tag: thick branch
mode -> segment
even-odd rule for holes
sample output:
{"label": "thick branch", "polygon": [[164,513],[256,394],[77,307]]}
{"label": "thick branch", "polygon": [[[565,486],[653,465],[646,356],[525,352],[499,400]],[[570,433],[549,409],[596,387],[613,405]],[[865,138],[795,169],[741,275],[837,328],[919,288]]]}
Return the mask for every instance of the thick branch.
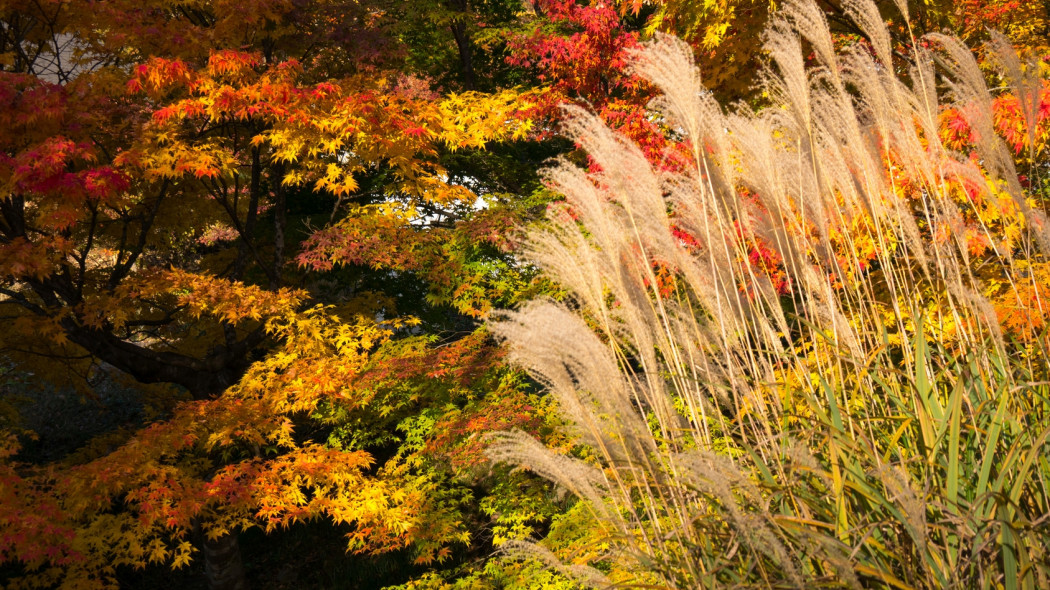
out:
{"label": "thick branch", "polygon": [[203,359],[172,352],[157,351],[124,341],[107,332],[78,325],[71,320],[64,320],[63,326],[69,339],[103,361],[127,373],[142,383],[173,383],[185,387],[195,399],[204,399],[221,392],[238,381],[250,364],[249,352],[266,338],[265,333],[260,327],[230,346],[219,346],[213,349]]}

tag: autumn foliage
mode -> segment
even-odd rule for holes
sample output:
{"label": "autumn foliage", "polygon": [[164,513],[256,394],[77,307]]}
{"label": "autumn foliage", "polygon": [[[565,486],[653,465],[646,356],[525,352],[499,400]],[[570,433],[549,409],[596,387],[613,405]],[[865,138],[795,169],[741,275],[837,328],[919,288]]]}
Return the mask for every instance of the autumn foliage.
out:
{"label": "autumn foliage", "polygon": [[[784,7],[767,1],[441,0],[57,1],[0,0],[0,586],[14,588],[101,588],[206,584],[214,590],[246,587],[569,588],[579,581],[556,563],[597,564],[621,582],[637,573],[607,560],[612,530],[597,512],[550,486],[541,470],[523,471],[491,463],[492,431],[518,432],[596,466],[602,461],[559,413],[559,399],[513,364],[485,320],[534,298],[578,305],[579,294],[537,267],[528,228],[583,225],[589,213],[560,195],[546,168],[573,163],[598,191],[610,171],[573,126],[584,108],[661,176],[713,180],[718,173],[697,164],[710,156],[743,166],[747,154],[724,151],[725,133],[698,137],[667,114],[659,85],[639,71],[638,53],[664,31],[686,39],[701,74],[696,96],[738,102],[740,117],[770,115],[772,65],[759,40]],[[948,28],[978,51],[977,73],[995,95],[970,96],[941,72],[934,86],[959,93],[949,104],[886,135],[912,133],[923,150],[942,146],[957,165],[936,184],[889,140],[879,146],[878,173],[909,216],[921,212],[933,185],[954,207],[952,215],[887,237],[867,213],[817,224],[802,200],[786,210],[771,209],[764,186],[732,186],[737,210],[725,212],[726,268],[755,280],[733,281],[730,299],[775,307],[791,318],[779,337],[789,342],[807,325],[794,304],[810,287],[782,240],[811,239],[830,297],[866,289],[893,273],[885,265],[917,238],[939,248],[962,244],[963,271],[981,286],[997,329],[1035,378],[1046,339],[1050,267],[1031,247],[1046,205],[1050,91],[1046,78],[1046,7],[1029,1],[913,2],[906,17],[890,1],[877,4],[878,23],[888,22],[884,43],[852,19],[857,2],[824,2],[833,48],[807,42],[797,58],[813,70],[832,54],[875,56],[903,78],[914,56],[944,49],[923,33]],[[917,291],[921,301],[901,301],[882,354],[913,339],[921,317],[949,317],[954,299]],[[641,290],[656,301],[682,295],[681,260],[655,254],[642,267]],[[691,256],[709,255],[710,229],[682,215],[668,219],[671,239]],[[736,416],[721,408],[707,418],[725,431],[712,449],[743,454],[732,428],[761,409],[753,399]],[[939,321],[935,336],[945,351],[959,351],[970,334],[960,322]],[[523,539],[542,537],[545,554],[513,552]],[[818,343],[793,351],[825,368]],[[754,231],[755,220],[780,219],[783,233]],[[103,416],[102,423],[52,428],[89,414]],[[985,146],[995,137],[1010,156],[994,160]],[[618,306],[608,285],[594,284],[594,296]],[[827,68],[800,85],[835,84]],[[817,372],[784,376],[783,386],[817,379]],[[631,371],[639,348],[629,349],[616,361]],[[805,421],[817,410],[790,408],[782,415]],[[1017,64],[995,60],[1011,47],[1019,50]],[[650,412],[644,428],[660,430],[658,416]],[[831,197],[848,209],[845,189]]]}

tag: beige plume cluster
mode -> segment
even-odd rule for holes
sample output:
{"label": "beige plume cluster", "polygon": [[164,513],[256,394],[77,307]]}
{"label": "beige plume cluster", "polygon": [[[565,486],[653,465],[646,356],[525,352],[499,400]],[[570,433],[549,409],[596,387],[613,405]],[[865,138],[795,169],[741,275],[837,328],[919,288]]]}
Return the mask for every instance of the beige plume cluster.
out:
{"label": "beige plume cluster", "polygon": [[[667,171],[648,162],[640,149],[584,110],[570,107],[566,131],[597,164],[590,173],[564,160],[545,172],[549,186],[565,196],[565,206],[528,237],[527,257],[572,294],[568,302],[536,301],[491,322],[518,362],[555,396],[566,421],[590,452],[588,461],[556,454],[520,432],[493,435],[492,458],[523,466],[559,484],[587,503],[609,542],[613,579],[578,564],[558,567],[597,588],[633,571],[634,582],[676,587],[804,585],[821,580],[854,587],[873,582],[931,587],[960,584],[984,571],[984,557],[947,546],[975,541],[980,528],[959,515],[953,531],[931,538],[930,515],[947,514],[941,497],[922,488],[935,479],[885,442],[902,423],[887,420],[919,394],[926,403],[944,406],[946,384],[964,379],[935,355],[967,357],[989,389],[1017,391],[1017,375],[1000,367],[1010,350],[962,238],[965,203],[950,188],[965,182],[1009,193],[1023,216],[1026,234],[1017,248],[1003,249],[995,228],[983,227],[994,252],[987,262],[1004,282],[1028,281],[1019,260],[1033,260],[1050,247],[1050,228],[1019,182],[1012,154],[991,126],[991,93],[972,53],[955,37],[933,34],[925,45],[912,40],[910,62],[894,56],[884,20],[871,0],[846,0],[845,9],[870,43],[836,51],[823,12],[811,0],[790,0],[777,12],[763,39],[772,64],[763,85],[770,104],[756,113],[742,106],[726,109],[704,90],[688,44],[661,35],[634,56],[634,70],[663,92],[651,106],[669,133],[689,142],[693,162],[683,171]],[[1040,83],[998,35],[990,47],[1021,98],[1029,128],[1034,131]],[[977,160],[952,152],[939,141],[938,117],[946,104],[957,104],[977,136]],[[760,245],[778,253],[791,292],[778,293],[766,272],[749,261],[749,254]],[[561,564],[539,544],[513,543],[511,552]],[[864,485],[884,502],[865,514],[857,497]],[[655,267],[673,269],[673,288],[661,290]],[[872,260],[861,260],[860,243],[876,245]],[[675,231],[690,233],[700,245],[683,243]],[[817,63],[807,68],[803,43]],[[947,433],[955,415],[943,410]],[[952,340],[924,342],[929,334]]]}

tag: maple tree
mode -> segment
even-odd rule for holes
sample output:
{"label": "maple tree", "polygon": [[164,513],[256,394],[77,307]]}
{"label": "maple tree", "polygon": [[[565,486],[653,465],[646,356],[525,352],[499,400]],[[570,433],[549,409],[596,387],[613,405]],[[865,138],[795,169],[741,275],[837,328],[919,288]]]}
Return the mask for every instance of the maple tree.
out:
{"label": "maple tree", "polygon": [[[408,350],[391,338],[416,329],[392,295],[344,297],[317,283],[305,291],[303,268],[354,267],[381,276],[390,269],[427,274],[432,302],[476,315],[491,305],[493,276],[512,291],[529,277],[501,254],[509,221],[492,210],[474,213],[479,196],[441,163],[455,150],[476,151],[492,141],[520,138],[527,130],[528,95],[512,91],[437,94],[406,65],[409,56],[381,3],[222,3],[107,3],[103,6],[5,2],[0,87],[4,105],[0,161],[0,306],[11,329],[0,335],[4,358],[55,383],[83,384],[118,369],[142,383],[175,384],[182,389],[147,398],[162,419],[137,433],[115,433],[82,452],[72,464],[41,467],[18,463],[14,438],[5,442],[1,560],[20,564],[12,583],[27,586],[112,584],[119,567],[163,564],[181,568],[196,554],[192,532],[200,529],[212,587],[238,587],[244,582],[236,550],[237,532],[256,525],[268,530],[319,517],[350,526],[352,551],[387,551],[413,545],[421,563],[442,557],[465,532],[432,489],[433,474],[378,464],[361,446],[344,447],[298,434],[304,422],[334,428],[332,415],[361,419],[370,398],[353,384],[376,349]],[[462,17],[450,24],[465,64]],[[318,233],[307,224],[316,216],[336,222]],[[377,241],[356,240],[360,229],[371,228]],[[372,427],[390,412],[378,407]],[[41,514],[44,521],[25,520],[26,512]],[[466,70],[464,88],[476,86]]]}

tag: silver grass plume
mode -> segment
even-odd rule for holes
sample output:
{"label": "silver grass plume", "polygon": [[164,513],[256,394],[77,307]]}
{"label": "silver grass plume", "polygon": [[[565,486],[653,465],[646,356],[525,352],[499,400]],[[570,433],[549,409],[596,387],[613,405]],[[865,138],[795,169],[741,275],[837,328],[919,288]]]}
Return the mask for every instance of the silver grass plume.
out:
{"label": "silver grass plume", "polygon": [[[692,146],[692,166],[682,172],[654,168],[639,148],[581,108],[567,107],[566,133],[592,158],[597,170],[589,174],[563,159],[545,173],[546,182],[566,199],[527,239],[526,256],[570,293],[567,303],[540,301],[495,316],[491,326],[521,365],[553,394],[572,433],[591,450],[593,464],[555,454],[521,432],[492,435],[491,458],[527,468],[575,493],[605,525],[613,557],[623,568],[658,575],[669,588],[730,585],[715,572],[746,571],[757,585],[803,587],[828,572],[849,587],[861,586],[858,551],[841,541],[853,534],[838,503],[818,526],[805,506],[787,520],[770,506],[769,489],[799,487],[815,498],[839,488],[843,469],[886,493],[898,530],[906,531],[926,580],[945,581],[922,557],[930,537],[926,503],[901,463],[875,452],[866,465],[838,465],[832,440],[873,441],[871,420],[855,419],[855,407],[887,407],[887,382],[872,374],[871,361],[884,354],[891,334],[900,340],[901,367],[893,375],[928,373],[930,361],[905,343],[919,328],[923,304],[938,303],[937,324],[955,326],[961,344],[1006,350],[994,309],[982,294],[963,239],[963,213],[948,187],[951,181],[985,185],[981,167],[940,143],[937,117],[949,103],[962,109],[977,136],[984,169],[1007,184],[1041,250],[1050,253],[1050,228],[1025,201],[1010,155],[993,131],[990,94],[971,52],[953,36],[931,35],[949,72],[950,96],[939,91],[934,52],[915,47],[908,84],[897,78],[890,34],[871,0],[846,0],[844,9],[870,39],[874,54],[857,47],[836,53],[823,12],[810,0],[789,0],[764,33],[766,49],[774,65],[763,82],[773,104],[757,113],[742,107],[728,114],[701,85],[689,45],[664,34],[633,55],[632,70],[662,92],[649,106]],[[1030,105],[1038,96],[1037,84],[1002,39],[994,36],[993,50]],[[516,541],[507,551],[533,557],[589,585],[611,584],[590,570],[567,570],[540,545]],[[748,258],[760,243],[776,252],[789,282],[789,294],[776,293],[766,272]],[[803,443],[807,411],[834,424]],[[670,295],[659,290],[656,264],[675,269]],[[732,544],[721,556],[698,551],[714,538]],[[813,46],[821,67],[806,69],[801,40]],[[1009,253],[998,254],[1010,279],[1015,270]],[[856,250],[865,242],[879,245],[866,259]],[[688,246],[674,234],[678,228],[696,239]],[[895,2],[907,21],[907,3]]]}

